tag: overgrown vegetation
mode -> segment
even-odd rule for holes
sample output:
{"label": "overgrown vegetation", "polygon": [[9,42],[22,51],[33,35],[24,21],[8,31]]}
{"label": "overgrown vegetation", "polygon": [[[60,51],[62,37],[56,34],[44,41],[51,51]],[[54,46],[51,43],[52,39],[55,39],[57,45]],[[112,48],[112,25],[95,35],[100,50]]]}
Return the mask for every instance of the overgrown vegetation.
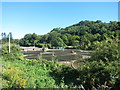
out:
{"label": "overgrown vegetation", "polygon": [[[90,21],[81,21],[80,23],[64,29],[55,29],[48,34],[38,37],[40,38],[35,40],[36,36],[32,37],[37,34],[30,35],[28,39],[29,34],[24,37],[20,42],[24,42],[23,46],[24,45],[28,46],[32,44],[36,45],[40,42],[36,40],[40,40],[44,39],[42,40],[48,43],[43,45],[52,44],[54,46],[51,39],[50,38],[53,38],[57,37],[57,40],[55,40],[55,45],[57,45],[57,41],[59,41],[58,47],[61,42],[63,42],[61,38],[62,37],[71,37],[71,42],[73,38],[73,40],[76,47],[77,46],[81,48],[82,49],[95,49],[95,53],[92,53],[91,58],[87,59],[80,59],[78,62],[79,64],[77,69],[75,69],[65,65],[63,65],[55,61],[48,61],[44,59],[40,58],[36,59],[28,59],[22,58],[21,54],[21,50],[18,45],[11,44],[11,53],[8,53],[8,44],[3,45],[2,50],[2,56],[0,56],[0,60],[2,60],[2,88],[54,88],[76,88],[88,90],[96,89],[101,90],[119,90],[120,88],[120,53],[119,51],[120,47],[119,42],[120,44],[120,40],[119,33],[120,35],[119,28],[117,22],[103,23],[99,21],[94,22]],[[66,46],[67,45],[72,45],[72,41],[71,43],[70,40],[64,38]],[[76,28],[81,28],[83,27],[87,29],[80,29],[80,33]],[[73,36],[78,37],[78,41],[75,41]],[[75,36],[78,31],[80,36]],[[46,36],[47,35],[49,36],[45,41]],[[98,35],[100,37],[99,38],[94,36]],[[85,41],[89,42],[89,44],[85,43]],[[49,44],[49,41],[48,42],[46,40],[50,40]],[[78,42],[79,40],[79,45],[77,44]],[[102,27],[106,27],[106,29],[104,28]],[[91,39],[90,37],[94,37]],[[29,45],[25,45],[28,44],[29,42]]]}
{"label": "overgrown vegetation", "polygon": [[92,88],[93,86],[97,88],[101,86],[105,87],[103,88],[107,88],[111,89],[110,88],[115,90],[119,90],[120,88],[120,69],[119,71],[120,65],[120,54],[119,50],[120,46],[118,45],[119,41],[118,39],[114,40],[108,40],[100,43],[99,46],[98,48],[97,46],[96,52],[92,53],[91,58],[87,59],[86,60],[83,64],[84,65],[79,66],[79,67],[78,71],[79,70],[81,74],[80,76],[84,75],[83,76],[82,78],[80,77],[79,79],[83,85],[84,87],[85,85],[86,89]]}
{"label": "overgrown vegetation", "polygon": [[3,57],[8,59],[12,61],[16,58],[16,59],[20,58],[21,55],[22,57],[21,49],[18,45],[14,44],[11,44],[10,49],[11,47],[10,54],[8,49],[10,48],[9,47],[7,42],[6,45],[5,43],[1,50],[2,54]]}
{"label": "overgrown vegetation", "polygon": [[[102,88],[119,90],[120,88],[120,72],[119,67],[120,69],[120,63],[119,56],[116,52],[116,51],[118,47],[113,47],[112,46],[117,44],[112,42],[110,45],[107,46],[105,45],[109,43],[107,41],[106,44],[100,47],[103,47],[104,52],[104,54],[102,54],[103,52],[98,50],[94,55],[98,54],[96,58],[93,56],[89,59],[84,60],[83,59],[84,63],[82,63],[78,69],[74,69],[68,66],[62,65],[55,61],[48,61],[41,58],[35,59],[25,59],[18,55],[21,55],[18,53],[14,54],[19,58],[14,57],[8,53],[3,53],[8,51],[7,45],[6,45],[2,47],[4,52],[2,52],[2,55],[4,56],[0,56],[0,58],[2,61],[2,70],[3,68],[2,77],[2,87],[5,88],[79,88],[90,89],[95,88],[99,89]],[[18,46],[14,45],[12,46],[15,46],[14,49],[11,49],[11,52],[15,51],[20,52],[20,48],[18,51]],[[109,54],[105,53],[109,50]],[[112,48],[112,50],[111,51],[111,46]],[[106,58],[102,58],[105,57],[106,55]],[[108,57],[111,56],[111,58]]]}

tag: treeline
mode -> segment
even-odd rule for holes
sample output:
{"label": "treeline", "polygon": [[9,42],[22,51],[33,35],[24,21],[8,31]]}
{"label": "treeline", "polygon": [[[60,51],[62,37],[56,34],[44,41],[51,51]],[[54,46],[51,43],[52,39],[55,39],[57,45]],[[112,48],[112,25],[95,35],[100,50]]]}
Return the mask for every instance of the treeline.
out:
{"label": "treeline", "polygon": [[8,42],[9,36],[10,34],[10,38],[13,43],[13,39],[11,31],[9,34],[7,34],[4,32],[1,33],[2,40],[2,44],[4,44]]}
{"label": "treeline", "polygon": [[113,22],[111,21],[108,23],[103,22],[99,20],[95,21],[89,21],[85,20],[87,21],[81,21],[78,23],[68,27],[64,28],[54,28],[51,32],[44,35],[38,35],[34,33],[32,34],[27,34],[23,37],[25,38],[20,39],[19,44],[22,46],[34,46],[41,47],[48,46],[49,48],[58,47],[62,47],[66,48],[68,46],[73,46],[75,48],[84,49],[88,50],[95,49],[97,44],[101,42],[102,41],[109,40],[107,39],[112,39],[112,40],[120,36],[120,32],[118,22]]}
{"label": "treeline", "polygon": [[12,33],[13,32],[9,32],[9,34],[5,33],[7,32],[3,32],[1,33],[1,37],[2,39],[0,41],[1,44],[5,44],[9,42],[9,35],[10,37],[10,43],[14,43],[18,45],[20,40],[18,39],[14,39]]}
{"label": "treeline", "polygon": [[2,84],[2,88],[13,88],[11,89],[18,88],[33,88],[37,89],[46,88],[58,88],[62,89],[64,88],[69,89],[88,90],[120,90],[120,54],[119,49],[120,51],[120,45],[118,45],[120,42],[120,40],[118,38],[114,40],[107,40],[100,43],[96,50],[91,56],[91,58],[87,59],[83,59],[79,58],[77,62],[79,66],[77,69],[72,68],[68,66],[60,64],[56,60],[50,61],[45,60],[40,57],[36,59],[28,59],[22,58],[21,54],[22,55],[20,47],[17,45],[11,44],[11,53],[9,53],[8,48],[8,44],[3,45],[2,50],[2,56],[0,56],[0,61],[2,61],[2,74],[1,72],[2,77],[0,77]]}

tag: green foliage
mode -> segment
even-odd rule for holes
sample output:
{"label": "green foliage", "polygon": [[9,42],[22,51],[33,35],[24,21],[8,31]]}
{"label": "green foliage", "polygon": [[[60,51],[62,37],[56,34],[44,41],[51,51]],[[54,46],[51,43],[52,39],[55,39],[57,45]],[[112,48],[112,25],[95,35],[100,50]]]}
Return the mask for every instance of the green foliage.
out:
{"label": "green foliage", "polygon": [[[54,60],[52,61],[48,61],[44,59],[40,58],[36,59],[25,59],[21,57],[21,49],[16,45],[12,44],[11,47],[11,53],[8,52],[8,44],[4,45],[2,48],[2,56],[0,56],[0,60],[3,60],[2,69],[3,67],[2,78],[3,88],[56,88],[74,88],[90,90],[94,89],[103,90],[107,89],[110,90],[110,88],[114,90],[119,90],[120,88],[120,52],[119,53],[120,47],[119,42],[120,36],[119,23],[116,22],[104,23],[102,21],[96,20],[98,21],[82,21],[74,25],[64,28],[54,28],[50,33],[40,36],[34,33],[32,34],[26,34],[22,40],[18,41],[20,45],[25,46],[31,46],[36,45],[34,46],[44,47],[48,46],[49,48],[54,47],[60,47],[71,46],[82,49],[89,49],[89,50],[93,49],[97,50],[91,55],[91,58],[83,60],[79,59],[81,57],[76,57],[78,61],[79,65],[78,64],[79,68],[75,69],[72,68],[58,63]],[[3,34],[1,35],[5,36],[7,35]]]}
{"label": "green foliage", "polygon": [[57,47],[65,47],[66,45],[61,38],[57,37],[55,38],[51,41],[51,45]]}
{"label": "green foliage", "polygon": [[120,69],[119,71],[120,65],[120,53],[119,51],[120,47],[119,43],[119,39],[117,38],[113,40],[108,38],[107,40],[101,42],[97,42],[95,43],[96,45],[96,51],[93,53],[92,54],[91,58],[84,60],[84,62],[79,64],[80,65],[78,71],[79,69],[79,78],[77,78],[78,82],[83,85],[84,88],[87,89],[92,89],[93,87],[101,90],[106,89],[110,90],[110,88],[117,90],[120,89]]}
{"label": "green foliage", "polygon": [[34,34],[27,34],[24,36],[25,37],[21,39],[19,43],[20,45],[27,46],[33,46],[38,42],[40,38],[37,34],[33,33]]}
{"label": "green foliage", "polygon": [[78,80],[86,89],[92,88],[92,86],[97,87],[103,85],[108,86],[114,88],[116,88],[120,86],[115,84],[117,83],[120,76],[120,70],[119,72],[120,65],[120,61],[116,61],[107,63],[101,62],[103,61],[97,62],[99,61],[92,61],[94,62],[89,62],[85,64],[79,68],[80,74]]}
{"label": "green foliage", "polygon": [[18,45],[12,44],[10,44],[10,54],[9,52],[9,48],[8,43],[4,44],[2,47],[2,51],[1,51],[3,56],[6,58],[7,61],[7,59],[12,61],[13,60],[20,57],[22,55],[21,50],[21,49]]}
{"label": "green foliage", "polygon": [[113,40],[109,39],[108,39],[105,41],[97,43],[96,41],[97,46],[96,44],[97,48],[95,53],[93,53],[93,54],[90,59],[90,60],[95,61],[95,60],[100,61],[101,60],[106,62],[109,61],[113,61],[120,60],[120,51],[119,53],[120,45],[118,44],[119,42],[119,40],[117,38]]}
{"label": "green foliage", "polygon": [[[116,89],[120,88],[119,86],[120,76],[120,69],[119,71],[120,65],[120,61],[118,60],[110,60],[106,62],[103,61],[105,60],[95,60],[94,61],[95,57],[92,62],[92,60],[79,60],[83,62],[78,69],[74,69],[70,67],[59,64],[55,61],[48,61],[44,59],[40,58],[36,59],[29,59],[19,58],[19,60],[18,61],[15,57],[13,62],[6,60],[5,56],[1,57],[0,58],[2,61],[3,59],[3,70],[2,74],[3,78],[2,77],[3,87],[6,88],[57,88],[55,87],[62,88],[73,88],[77,87],[81,88],[83,87],[86,89],[98,88],[97,89],[105,88],[103,89],[107,88],[112,87],[112,89]],[[109,48],[108,46],[107,49],[111,48],[111,46],[111,44]],[[100,56],[103,52],[100,51]],[[103,45],[101,45],[101,48],[105,46]],[[109,53],[113,52],[115,51],[109,51]],[[112,44],[114,45],[113,41]],[[114,50],[115,48],[112,47]],[[113,57],[112,55],[111,59]],[[91,59],[93,58],[92,56]]]}
{"label": "green foliage", "polygon": [[[53,64],[48,63],[50,62],[44,61],[40,63],[40,62],[36,60],[22,59],[22,58],[19,60],[14,61],[14,63],[9,61],[3,61],[4,65],[3,63],[3,70],[2,74],[3,82],[5,82],[5,85],[2,85],[6,88],[52,88],[56,86],[55,84],[55,80],[48,74],[51,72],[51,68],[55,66],[50,66]],[[3,60],[5,59],[4,57]]]}
{"label": "green foliage", "polygon": [[19,45],[19,41],[21,40],[17,39],[13,39],[13,43]]}
{"label": "green foliage", "polygon": [[52,45],[52,47],[59,47],[64,46],[62,47],[69,46],[74,46],[84,50],[89,50],[96,49],[96,44],[94,43],[104,41],[108,39],[108,38],[113,39],[119,36],[120,36],[120,32],[118,22],[114,22],[104,23],[103,22],[99,20],[95,21],[91,21],[85,20],[87,21],[82,21],[78,23],[65,28],[55,28],[49,33],[41,36],[39,35],[34,34],[36,33],[30,34],[26,34],[23,39],[20,40],[20,45],[23,46],[32,46],[34,45],[42,47],[38,44],[41,43],[48,43]]}
{"label": "green foliage", "polygon": [[63,87],[62,88],[67,86],[68,87],[73,87],[78,84],[77,83],[76,77],[77,78],[79,74],[77,73],[80,73],[76,70],[71,68],[72,67],[65,66],[61,66],[61,67],[54,69],[51,73],[51,74],[54,78],[56,82],[56,83],[59,87]]}
{"label": "green foliage", "polygon": [[44,47],[46,45],[42,43],[37,43],[36,46],[40,48]]}
{"label": "green foliage", "polygon": [[9,41],[9,37],[10,35],[10,40],[12,44],[14,42],[13,39],[11,31],[8,35],[4,32],[1,33],[2,40],[2,44],[4,44],[8,42]]}

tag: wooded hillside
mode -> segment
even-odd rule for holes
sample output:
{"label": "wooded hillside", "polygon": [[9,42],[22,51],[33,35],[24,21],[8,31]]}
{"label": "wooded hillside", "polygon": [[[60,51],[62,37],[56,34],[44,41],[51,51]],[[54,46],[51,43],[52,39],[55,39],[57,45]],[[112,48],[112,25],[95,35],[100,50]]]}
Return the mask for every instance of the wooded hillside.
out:
{"label": "wooded hillside", "polygon": [[95,21],[89,21],[85,20],[87,21],[81,21],[78,23],[65,28],[55,28],[48,33],[44,35],[38,35],[34,33],[32,34],[27,34],[20,40],[19,44],[22,46],[32,46],[34,45],[40,47],[48,46],[49,48],[56,47],[60,47],[73,46],[75,48],[84,49],[88,50],[95,49],[97,44],[98,44],[103,41],[110,39],[115,39],[115,38],[120,36],[120,31],[119,27],[118,22],[115,22],[111,21],[108,23],[103,22],[99,20]]}

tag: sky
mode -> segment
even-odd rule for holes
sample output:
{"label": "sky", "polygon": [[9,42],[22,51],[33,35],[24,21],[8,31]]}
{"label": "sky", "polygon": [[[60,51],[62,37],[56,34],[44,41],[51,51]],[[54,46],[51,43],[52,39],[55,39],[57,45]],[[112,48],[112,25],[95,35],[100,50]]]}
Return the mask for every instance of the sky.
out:
{"label": "sky", "polygon": [[114,21],[118,21],[118,3],[116,2],[3,2],[2,5],[2,32],[6,32],[7,34],[10,32],[12,32],[13,36],[13,38],[18,39],[23,38],[25,34],[31,33],[35,33],[39,35],[43,35],[48,33],[49,32],[54,28],[55,28],[59,27],[64,28],[77,23],[81,21],[88,20],[94,21],[99,20],[103,21],[104,22]]}

